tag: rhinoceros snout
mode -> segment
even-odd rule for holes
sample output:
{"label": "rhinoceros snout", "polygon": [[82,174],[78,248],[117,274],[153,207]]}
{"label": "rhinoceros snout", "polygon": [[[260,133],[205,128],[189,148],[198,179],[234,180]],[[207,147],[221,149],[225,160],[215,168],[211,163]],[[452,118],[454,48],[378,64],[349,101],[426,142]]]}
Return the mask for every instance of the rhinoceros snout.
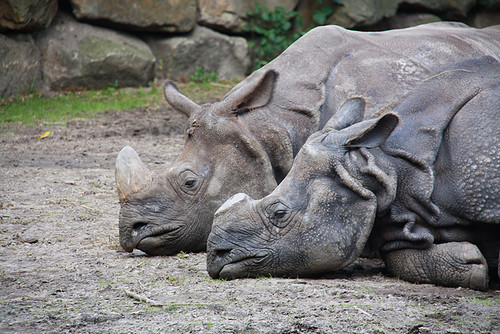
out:
{"label": "rhinoceros snout", "polygon": [[224,247],[228,245],[224,241],[224,239],[212,233],[208,238],[207,247],[207,270],[210,277],[214,278],[218,278],[220,272],[225,265],[230,262],[230,256],[232,249],[231,247]]}
{"label": "rhinoceros snout", "polygon": [[129,223],[125,224],[121,221],[120,232],[120,243],[123,249],[128,252],[132,252],[136,248],[138,244],[144,236],[145,232],[148,228],[148,224],[143,222]]}

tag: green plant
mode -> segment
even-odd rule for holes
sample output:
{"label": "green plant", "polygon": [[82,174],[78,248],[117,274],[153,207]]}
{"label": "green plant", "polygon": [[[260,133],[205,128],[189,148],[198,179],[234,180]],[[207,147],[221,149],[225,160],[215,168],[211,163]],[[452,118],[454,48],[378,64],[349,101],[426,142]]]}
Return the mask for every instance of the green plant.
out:
{"label": "green plant", "polygon": [[269,274],[265,275],[258,275],[257,274],[256,279],[261,279],[259,280],[265,279],[269,279],[273,278],[272,274]]}
{"label": "green plant", "polygon": [[468,303],[470,303],[478,305],[482,305],[493,306],[496,302],[490,299],[477,297],[467,297],[463,299]]}
{"label": "green plant", "polygon": [[491,7],[495,4],[495,0],[480,0],[480,4],[486,7]]}
{"label": "green plant", "polygon": [[[277,7],[272,11],[264,5],[257,3],[254,10],[247,13],[249,25],[244,26],[243,30],[251,34],[251,40],[248,44],[251,51],[255,70],[265,65],[277,56],[304,34],[308,30],[302,30],[302,17],[298,11],[285,12],[284,7]],[[329,16],[333,14],[337,7],[344,5],[341,0],[315,0],[319,3],[313,6],[315,8],[312,19],[315,26],[324,24]]]}
{"label": "green plant", "polygon": [[247,13],[249,24],[243,27],[244,31],[250,32],[251,36],[251,40],[248,47],[252,50],[255,69],[262,67],[278,55],[302,35],[299,31],[302,26],[302,16],[296,11],[285,12],[284,7],[276,7],[273,11],[259,3],[257,3],[254,10]]}
{"label": "green plant", "polygon": [[342,1],[338,0],[331,0],[326,2],[330,2],[330,4],[323,3],[323,0],[317,0],[319,5],[315,11],[314,12],[312,18],[313,22],[317,25],[322,25],[326,22],[327,18],[335,12],[336,8],[343,5]]}
{"label": "green plant", "polygon": [[205,83],[218,81],[218,75],[214,72],[210,72],[206,71],[204,67],[198,66],[196,66],[195,73],[189,76],[190,81],[197,83]]}

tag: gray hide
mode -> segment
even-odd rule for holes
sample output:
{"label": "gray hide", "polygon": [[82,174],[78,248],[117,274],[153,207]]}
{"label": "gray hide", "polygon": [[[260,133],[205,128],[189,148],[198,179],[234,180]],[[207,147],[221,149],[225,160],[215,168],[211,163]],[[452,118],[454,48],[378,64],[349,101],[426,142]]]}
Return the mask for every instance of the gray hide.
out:
{"label": "gray hide", "polygon": [[229,200],[216,212],[213,228],[208,240],[207,266],[210,276],[229,278],[270,274],[290,276],[315,274],[344,267],[356,259],[368,242],[382,254],[389,272],[409,281],[468,287],[483,290],[488,287],[488,265],[492,277],[497,277],[500,233],[500,63],[492,57],[481,57],[458,63],[429,78],[393,107],[383,109],[373,117],[363,120],[364,101],[359,98],[349,100],[322,130],[312,135],[297,155],[290,173],[272,193],[261,200],[253,200],[245,194],[238,194]]}
{"label": "gray hide", "polygon": [[172,82],[165,83],[165,97],[172,107],[188,116],[184,149],[177,159],[160,172],[149,171],[132,148],[126,147],[119,154],[116,164],[116,178],[121,205],[119,224],[121,245],[127,252],[137,248],[149,254],[166,255],[182,251],[204,251],[213,219],[213,214],[226,199],[237,192],[245,192],[258,199],[271,192],[290,170],[294,157],[309,135],[321,128],[346,100],[357,95],[366,99],[366,113],[370,115],[380,108],[395,101],[442,65],[475,56],[500,54],[500,26],[477,29],[454,23],[437,23],[407,29],[384,32],[356,32],[333,26],[320,27],[310,31],[269,64],[251,75],[236,86],[219,102],[200,106],[180,93]]}

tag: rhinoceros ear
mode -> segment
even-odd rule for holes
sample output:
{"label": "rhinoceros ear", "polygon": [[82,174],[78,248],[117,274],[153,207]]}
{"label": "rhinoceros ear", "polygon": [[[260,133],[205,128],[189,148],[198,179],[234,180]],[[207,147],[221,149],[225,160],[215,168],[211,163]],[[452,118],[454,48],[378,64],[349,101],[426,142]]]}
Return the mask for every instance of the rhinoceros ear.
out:
{"label": "rhinoceros ear", "polygon": [[397,115],[392,113],[387,113],[377,118],[363,121],[355,124],[341,131],[342,134],[346,139],[344,146],[349,148],[356,147],[362,147],[371,148],[379,146],[387,139],[399,123],[399,119]]}
{"label": "rhinoceros ear", "polygon": [[142,189],[152,181],[152,172],[146,167],[133,148],[126,146],[120,151],[116,161],[115,177],[118,189],[119,199],[123,200],[129,197],[133,193]]}
{"label": "rhinoceros ear", "polygon": [[183,113],[189,117],[193,114],[201,111],[201,107],[193,101],[188,98],[179,92],[178,88],[173,81],[167,80],[164,84],[164,96],[167,102],[176,110]]}
{"label": "rhinoceros ear", "polygon": [[264,72],[255,72],[255,74],[249,77],[244,83],[242,82],[240,87],[225,96],[222,101],[223,109],[222,113],[226,115],[234,115],[239,112],[261,107],[267,105],[271,99],[273,95],[274,88],[278,75],[274,70],[268,70]]}
{"label": "rhinoceros ear", "polygon": [[342,106],[332,117],[325,126],[324,129],[329,130],[341,130],[359,122],[363,119],[364,116],[365,102],[363,98],[351,98],[345,102]]}

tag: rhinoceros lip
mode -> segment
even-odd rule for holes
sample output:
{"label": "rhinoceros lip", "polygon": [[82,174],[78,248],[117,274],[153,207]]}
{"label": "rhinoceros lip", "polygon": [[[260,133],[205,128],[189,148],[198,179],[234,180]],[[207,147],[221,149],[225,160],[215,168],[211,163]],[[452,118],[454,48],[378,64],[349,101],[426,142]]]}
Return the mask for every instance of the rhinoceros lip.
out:
{"label": "rhinoceros lip", "polygon": [[[220,275],[223,271],[229,267],[233,267],[239,265],[241,265],[247,262],[253,262],[253,263],[262,261],[267,255],[267,254],[262,253],[251,255],[245,255],[241,254],[237,256],[232,257],[231,256],[235,253],[231,251],[227,257],[226,255],[226,258],[231,257],[229,260],[224,263],[216,270],[215,274],[216,277],[220,277]],[[245,276],[244,274],[240,276],[238,277],[241,277]],[[237,277],[233,277],[231,278],[235,278]]]}
{"label": "rhinoceros lip", "polygon": [[172,225],[174,226],[158,227],[152,228],[151,230],[143,233],[142,234],[136,241],[131,250],[136,249],[141,249],[138,247],[140,243],[144,241],[145,239],[158,237],[172,232],[177,230],[182,226],[180,225]]}

